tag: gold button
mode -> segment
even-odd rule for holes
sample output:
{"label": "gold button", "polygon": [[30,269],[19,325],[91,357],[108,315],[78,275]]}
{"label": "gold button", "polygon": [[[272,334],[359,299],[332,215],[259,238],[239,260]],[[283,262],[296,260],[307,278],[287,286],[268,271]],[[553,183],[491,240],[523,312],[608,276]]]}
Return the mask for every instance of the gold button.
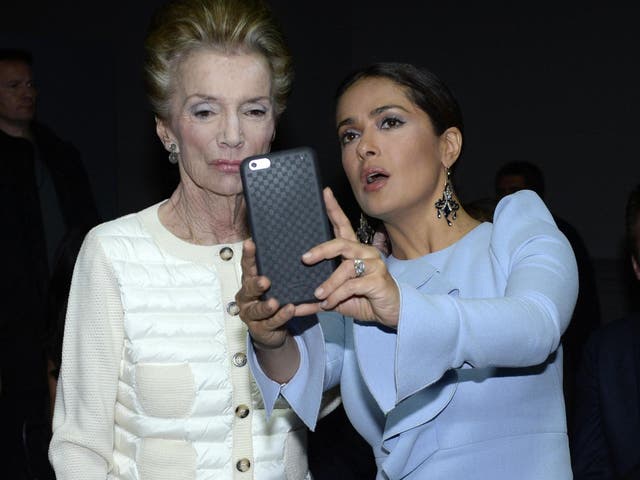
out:
{"label": "gold button", "polygon": [[250,411],[248,406],[243,404],[241,404],[235,409],[235,413],[238,418],[246,418],[249,414]]}
{"label": "gold button", "polygon": [[233,316],[238,315],[238,314],[240,310],[239,306],[237,305],[235,301],[231,301],[233,302],[228,303],[227,308],[227,312],[231,315]]}
{"label": "gold button", "polygon": [[229,247],[224,247],[220,250],[219,254],[221,259],[225,261],[231,260],[232,259],[234,254],[232,249]]}
{"label": "gold button", "polygon": [[251,465],[249,459],[245,458],[239,460],[236,464],[236,469],[241,472],[246,472],[250,469]]}
{"label": "gold button", "polygon": [[232,360],[234,365],[238,367],[242,367],[246,365],[247,361],[247,358],[245,354],[241,352],[237,352],[239,353],[234,354]]}

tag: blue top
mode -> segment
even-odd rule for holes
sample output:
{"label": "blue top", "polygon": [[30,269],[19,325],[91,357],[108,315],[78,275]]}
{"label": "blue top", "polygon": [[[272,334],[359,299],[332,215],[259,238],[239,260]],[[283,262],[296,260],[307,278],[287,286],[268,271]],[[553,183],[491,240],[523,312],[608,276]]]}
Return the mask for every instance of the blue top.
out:
{"label": "blue top", "polygon": [[578,293],[577,267],[572,249],[539,196],[530,191],[520,191],[501,200],[494,213],[494,223],[483,223],[448,248],[409,261],[388,257],[386,265],[399,286],[401,297],[398,331],[371,323],[364,323],[330,312],[319,314],[319,323],[310,317],[289,322],[301,352],[301,366],[292,380],[284,386],[270,380],[260,369],[254,354],[250,356],[251,367],[269,412],[280,393],[310,428],[315,428],[322,391],[340,383],[345,410],[356,429],[372,445],[378,467],[378,479],[420,479],[509,480],[572,479],[562,387],[562,352],[559,339],[569,323]]}

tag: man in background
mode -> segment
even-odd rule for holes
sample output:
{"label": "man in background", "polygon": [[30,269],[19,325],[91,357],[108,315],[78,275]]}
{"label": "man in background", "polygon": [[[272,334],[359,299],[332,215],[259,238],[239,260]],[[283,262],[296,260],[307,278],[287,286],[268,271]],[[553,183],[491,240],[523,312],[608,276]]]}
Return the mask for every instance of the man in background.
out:
{"label": "man in background", "polygon": [[0,49],[0,221],[3,227],[0,234],[0,251],[3,255],[0,292],[2,303],[0,318],[0,436],[3,459],[2,476],[13,480],[53,478],[46,455],[50,432],[46,360],[44,345],[46,304],[50,269],[60,240],[68,229],[79,225],[91,227],[100,221],[88,178],[78,151],[73,145],[60,139],[52,130],[36,120],[36,90],[33,77],[31,53],[22,50]]}
{"label": "man in background", "polygon": [[[640,311],[633,310],[623,317],[607,324],[592,333],[586,345],[578,371],[574,420],[574,437],[570,447],[575,480],[592,479],[640,479],[640,368]],[[640,283],[640,184],[637,184],[628,197],[625,214],[625,234],[628,250],[627,257],[636,288]]]}

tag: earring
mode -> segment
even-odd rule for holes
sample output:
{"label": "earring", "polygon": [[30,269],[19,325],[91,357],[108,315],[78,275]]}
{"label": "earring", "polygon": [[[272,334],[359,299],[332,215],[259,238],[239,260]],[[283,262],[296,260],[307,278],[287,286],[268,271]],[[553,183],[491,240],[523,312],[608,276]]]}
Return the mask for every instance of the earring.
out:
{"label": "earring", "polygon": [[176,164],[178,161],[179,156],[178,155],[177,150],[177,146],[175,143],[171,143],[170,146],[170,152],[168,157],[171,164]]}
{"label": "earring", "polygon": [[435,203],[435,207],[437,211],[437,217],[440,218],[444,215],[447,222],[448,226],[453,226],[452,222],[448,219],[451,214],[452,220],[456,220],[456,212],[460,207],[458,202],[453,199],[453,188],[450,179],[450,172],[449,168],[446,168],[447,173],[447,177],[442,198]]}
{"label": "earring", "polygon": [[360,242],[364,244],[371,245],[373,242],[375,231],[368,222],[364,214],[361,212],[360,218],[359,225],[358,229],[356,230],[356,234]]}

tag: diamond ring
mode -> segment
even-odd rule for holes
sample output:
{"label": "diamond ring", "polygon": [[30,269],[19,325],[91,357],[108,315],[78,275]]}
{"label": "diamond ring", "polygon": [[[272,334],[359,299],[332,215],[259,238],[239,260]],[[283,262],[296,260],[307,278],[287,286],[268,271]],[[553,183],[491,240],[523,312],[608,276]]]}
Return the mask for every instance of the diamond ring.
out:
{"label": "diamond ring", "polygon": [[365,264],[363,260],[358,258],[357,258],[355,259],[354,260],[354,265],[355,275],[357,279],[365,274]]}

